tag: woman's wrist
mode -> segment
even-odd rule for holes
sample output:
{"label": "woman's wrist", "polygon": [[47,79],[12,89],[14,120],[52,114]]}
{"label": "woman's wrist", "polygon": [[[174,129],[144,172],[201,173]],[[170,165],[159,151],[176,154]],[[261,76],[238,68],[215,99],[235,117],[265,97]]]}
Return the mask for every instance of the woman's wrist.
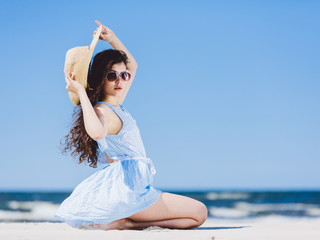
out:
{"label": "woman's wrist", "polygon": [[79,89],[77,93],[80,99],[86,96],[86,92],[84,88],[83,87]]}
{"label": "woman's wrist", "polygon": [[120,42],[119,38],[115,35],[110,39],[109,43],[112,45],[115,45],[119,43]]}

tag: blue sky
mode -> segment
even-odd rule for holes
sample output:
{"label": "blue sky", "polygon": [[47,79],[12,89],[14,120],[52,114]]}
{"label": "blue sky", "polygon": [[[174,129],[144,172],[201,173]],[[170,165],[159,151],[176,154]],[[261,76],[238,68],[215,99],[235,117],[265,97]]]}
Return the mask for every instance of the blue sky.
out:
{"label": "blue sky", "polygon": [[[65,53],[71,47],[89,45],[96,26],[95,19],[112,29],[135,57],[139,65],[136,77],[124,104],[137,121],[148,155],[153,161],[157,170],[154,181],[156,187],[165,189],[319,189],[320,146],[320,80],[319,64],[320,56],[319,14],[320,6],[319,1],[91,1],[1,1],[0,16],[1,35],[0,42],[1,53],[0,62],[2,91],[1,96],[1,148],[0,189],[18,189],[71,190],[79,183],[97,170],[84,165],[76,165],[76,159],[60,154],[59,141],[69,131],[73,106],[66,91],[63,70]],[[99,41],[94,53],[111,47],[108,43]]]}

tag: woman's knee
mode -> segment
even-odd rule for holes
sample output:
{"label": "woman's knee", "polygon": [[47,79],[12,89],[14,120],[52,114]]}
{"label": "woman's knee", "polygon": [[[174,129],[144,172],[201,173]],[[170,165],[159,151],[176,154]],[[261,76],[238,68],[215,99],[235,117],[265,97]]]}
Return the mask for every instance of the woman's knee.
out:
{"label": "woman's knee", "polygon": [[[179,201],[178,202],[178,203],[183,202],[182,206],[186,206],[179,209],[181,210],[180,214],[181,215],[177,214],[178,219],[180,217],[192,218],[194,221],[195,226],[193,227],[197,227],[201,225],[206,221],[208,213],[207,207],[201,202],[195,199],[179,195],[175,195]],[[171,209],[173,213],[175,210]],[[181,206],[181,204],[178,205]]]}
{"label": "woman's knee", "polygon": [[208,213],[207,207],[201,202],[199,202],[197,207],[196,210],[196,219],[195,219],[197,223],[196,222],[197,226],[195,227],[197,227],[201,225],[206,221]]}

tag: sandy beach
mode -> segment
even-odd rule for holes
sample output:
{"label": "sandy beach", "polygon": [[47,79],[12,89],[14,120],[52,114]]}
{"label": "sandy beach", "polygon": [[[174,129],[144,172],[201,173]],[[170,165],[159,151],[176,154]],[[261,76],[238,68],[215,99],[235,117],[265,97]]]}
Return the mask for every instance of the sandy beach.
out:
{"label": "sandy beach", "polygon": [[119,239],[134,239],[140,240],[147,239],[162,240],[175,239],[192,240],[199,239],[203,240],[207,239],[224,240],[240,240],[257,239],[261,240],[266,239],[277,239],[275,240],[285,239],[292,240],[297,239],[320,240],[320,218],[289,218],[283,217],[271,216],[269,217],[241,220],[218,220],[210,218],[199,228],[188,230],[175,230],[156,227],[152,227],[142,230],[115,230],[109,231],[76,229],[71,227],[64,223],[52,223],[48,222],[40,223],[33,222],[25,223],[0,223],[0,240],[41,240],[45,239],[52,240],[60,239],[59,240],[75,239],[79,240],[90,239],[101,240],[110,239],[114,240]]}

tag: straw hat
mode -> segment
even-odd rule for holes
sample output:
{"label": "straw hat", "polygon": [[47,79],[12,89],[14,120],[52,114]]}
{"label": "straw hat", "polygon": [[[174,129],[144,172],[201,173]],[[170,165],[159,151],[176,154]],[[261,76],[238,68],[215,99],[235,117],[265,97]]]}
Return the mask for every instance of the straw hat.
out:
{"label": "straw hat", "polygon": [[[102,26],[100,26],[97,31],[90,45],[91,46],[76,47],[68,50],[66,54],[65,63],[65,72],[73,72],[77,81],[81,83],[84,87],[85,88],[87,88],[87,79],[89,66],[91,61],[94,49],[99,39],[100,34],[102,29]],[[68,92],[71,100],[74,105],[79,105],[80,101],[78,95],[74,93],[70,92]]]}

